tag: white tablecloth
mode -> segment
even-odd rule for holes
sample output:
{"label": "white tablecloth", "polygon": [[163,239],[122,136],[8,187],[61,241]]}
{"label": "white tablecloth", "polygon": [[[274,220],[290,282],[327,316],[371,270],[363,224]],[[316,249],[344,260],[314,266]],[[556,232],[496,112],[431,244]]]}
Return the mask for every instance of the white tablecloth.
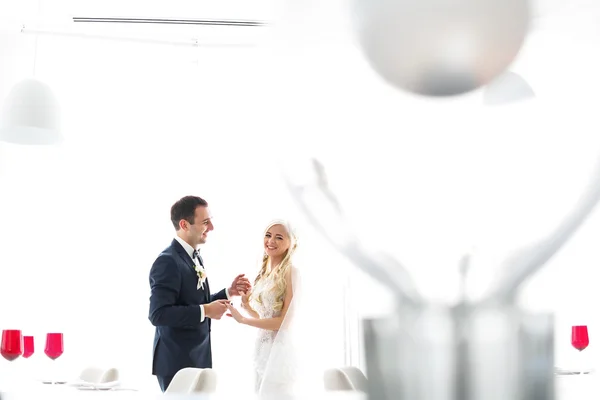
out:
{"label": "white tablecloth", "polygon": [[595,400],[600,399],[600,374],[586,374],[584,375],[558,375],[555,380],[556,394],[556,400]]}
{"label": "white tablecloth", "polygon": [[[38,399],[82,400],[165,400],[165,398],[176,400],[230,400],[234,398],[231,394],[193,395],[180,395],[150,394],[142,392],[122,391],[104,391],[82,390],[69,387],[65,388],[45,388],[42,390],[27,390],[17,393],[4,393],[0,395],[1,400],[40,400]],[[262,397],[259,398],[253,395],[240,395],[239,399],[250,400],[314,400],[318,399],[329,400],[367,400],[366,395],[358,393],[348,392],[340,392],[325,395],[289,397],[280,396]]]}
{"label": "white tablecloth", "polygon": [[[25,387],[2,394],[1,400],[37,400],[41,398],[47,399],[108,400],[164,399],[166,395],[139,391],[115,390],[106,391],[80,390],[73,387],[62,385],[47,385],[37,382],[33,382]],[[591,374],[589,375],[577,375],[557,376],[555,381],[556,389],[556,400],[600,400],[600,374]],[[313,400],[317,397],[327,400],[367,400],[366,395],[349,392],[331,393],[326,396],[298,396],[289,399],[298,400]],[[169,398],[178,399],[215,400],[226,399],[230,400],[233,396],[229,394],[220,395],[216,394],[204,396],[190,396],[170,395]],[[258,399],[252,394],[240,396],[246,400]],[[285,400],[285,398],[278,396],[278,400]],[[260,399],[271,399],[266,396]]]}

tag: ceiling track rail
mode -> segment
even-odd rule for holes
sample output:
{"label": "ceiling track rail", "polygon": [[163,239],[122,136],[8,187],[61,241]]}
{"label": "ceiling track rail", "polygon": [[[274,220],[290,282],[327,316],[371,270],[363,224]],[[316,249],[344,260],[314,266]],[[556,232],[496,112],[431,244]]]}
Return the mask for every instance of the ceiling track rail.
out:
{"label": "ceiling track rail", "polygon": [[190,25],[213,26],[249,27],[260,27],[268,25],[265,22],[248,20],[227,20],[205,19],[165,19],[143,18],[117,18],[109,17],[105,18],[97,17],[73,17],[73,22],[78,23],[110,23],[133,24],[153,24],[176,25]]}

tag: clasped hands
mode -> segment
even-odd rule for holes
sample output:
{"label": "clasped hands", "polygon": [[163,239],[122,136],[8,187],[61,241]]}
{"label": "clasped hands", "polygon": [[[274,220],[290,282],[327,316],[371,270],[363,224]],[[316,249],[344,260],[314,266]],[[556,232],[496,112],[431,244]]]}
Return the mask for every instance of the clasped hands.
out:
{"label": "clasped hands", "polygon": [[[245,274],[238,274],[233,281],[230,287],[226,289],[230,297],[236,296],[240,296],[244,299],[251,290],[251,283],[245,276]],[[228,309],[232,307],[229,300],[217,300],[204,305],[205,316],[209,318],[219,320]]]}

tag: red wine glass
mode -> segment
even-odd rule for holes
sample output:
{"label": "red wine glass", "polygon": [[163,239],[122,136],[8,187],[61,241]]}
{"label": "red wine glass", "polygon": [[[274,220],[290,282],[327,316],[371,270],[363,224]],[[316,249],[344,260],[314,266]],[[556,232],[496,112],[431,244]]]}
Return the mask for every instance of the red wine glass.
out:
{"label": "red wine glass", "polygon": [[[45,347],[44,352],[50,359],[55,360],[63,354],[64,350],[63,333],[47,333],[46,339],[46,343]],[[51,384],[58,383],[56,380],[52,380]]]}
{"label": "red wine glass", "polygon": [[582,351],[588,347],[589,343],[589,339],[588,330],[587,326],[572,326],[571,343],[574,348],[580,351]]}
{"label": "red wine glass", "polygon": [[589,345],[589,339],[588,330],[587,326],[583,325],[577,326],[572,326],[571,341],[572,346],[580,352],[587,348]]}
{"label": "red wine glass", "polygon": [[34,337],[32,336],[23,336],[23,342],[24,346],[23,355],[24,358],[28,358],[33,355],[35,350],[34,345]]}
{"label": "red wine glass", "polygon": [[64,353],[63,335],[62,333],[48,333],[46,339],[46,344],[44,352],[50,359],[54,360],[61,356]]}
{"label": "red wine glass", "polygon": [[0,353],[3,357],[9,361],[13,361],[14,360],[23,354],[23,338],[21,330],[2,330],[2,337],[0,347]]}

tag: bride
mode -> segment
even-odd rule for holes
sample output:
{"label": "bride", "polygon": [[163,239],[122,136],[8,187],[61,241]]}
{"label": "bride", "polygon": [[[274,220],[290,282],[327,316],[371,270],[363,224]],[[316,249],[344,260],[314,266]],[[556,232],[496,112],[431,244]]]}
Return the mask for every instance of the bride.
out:
{"label": "bride", "polygon": [[233,306],[229,305],[229,315],[239,323],[258,328],[254,357],[255,377],[255,388],[257,393],[291,394],[298,374],[297,358],[292,343],[292,331],[294,307],[297,302],[299,285],[298,274],[292,263],[292,258],[297,247],[297,236],[288,221],[275,220],[268,225],[264,233],[264,251],[261,268],[255,279],[254,286],[250,293],[245,293],[242,297],[242,307],[249,316],[244,316]]}

